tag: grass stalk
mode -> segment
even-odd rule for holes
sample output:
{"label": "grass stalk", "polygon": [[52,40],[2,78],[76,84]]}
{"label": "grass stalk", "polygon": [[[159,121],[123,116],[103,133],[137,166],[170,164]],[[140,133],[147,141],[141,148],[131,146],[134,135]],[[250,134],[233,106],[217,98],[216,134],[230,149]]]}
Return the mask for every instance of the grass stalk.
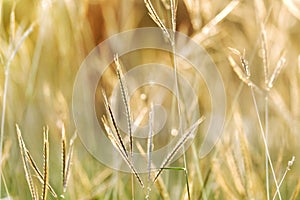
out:
{"label": "grass stalk", "polygon": [[[44,184],[44,179],[43,175],[39,169],[38,168],[36,163],[28,150],[26,150],[26,156],[30,165],[36,174],[37,177],[41,184]],[[57,194],[56,193],[52,187],[49,183],[47,183],[47,187],[50,192],[54,198],[57,198]]]}
{"label": "grass stalk", "polygon": [[34,200],[38,200],[38,196],[35,185],[33,181],[31,172],[30,171],[29,164],[26,157],[26,150],[27,150],[18,125],[16,124],[17,135],[20,149],[24,169],[27,183],[29,187],[32,199]]}
{"label": "grass stalk", "polygon": [[[5,64],[5,69],[4,67],[5,73],[4,85],[3,100],[2,104],[1,123],[0,144],[0,163],[2,159],[3,138],[4,136],[5,121],[6,105],[7,100],[8,86],[10,73],[10,69],[11,63],[15,57],[19,49],[25,40],[31,33],[32,32],[35,25],[36,24],[32,24],[23,34],[20,39],[15,48],[10,55]],[[1,182],[0,180],[0,196],[1,194]],[[2,170],[0,170],[0,177],[2,177],[1,172],[2,174]],[[1,167],[1,162],[0,165]]]}
{"label": "grass stalk", "polygon": [[[264,25],[263,24],[261,25],[262,29],[262,54],[264,70],[265,87],[268,87],[269,79],[269,64],[267,42],[267,36]],[[265,100],[265,126],[266,148],[268,148],[268,141],[269,123],[269,107],[268,98],[269,94],[270,93],[266,92],[264,100]],[[269,177],[269,173],[268,158],[266,153],[267,151],[267,149],[265,149],[265,172],[266,186],[267,200],[270,200],[270,192]]]}
{"label": "grass stalk", "polygon": [[61,151],[62,167],[62,185],[64,185],[66,175],[65,177],[65,175],[66,169],[65,171],[66,167],[66,162],[67,158],[66,160],[67,154],[66,144],[66,140],[65,129],[64,124],[62,124],[61,131]]}
{"label": "grass stalk", "polygon": [[44,147],[43,154],[44,158],[43,177],[42,196],[42,200],[46,200],[47,198],[47,188],[49,177],[49,149],[48,132],[48,127],[47,127],[45,128],[44,129]]}
{"label": "grass stalk", "polygon": [[282,198],[280,192],[279,187],[276,176],[274,170],[271,158],[270,157],[269,150],[267,144],[266,138],[265,137],[265,133],[263,128],[261,119],[259,114],[257,102],[255,97],[254,90],[252,86],[250,86],[251,94],[253,101],[257,117],[259,124],[259,128],[260,126],[261,133],[263,140],[263,141],[265,148],[268,160],[271,170],[274,181],[276,186],[276,190],[278,193],[279,199],[282,200]]}
{"label": "grass stalk", "polygon": [[[280,181],[279,184],[279,188],[280,188],[288,172],[289,171],[291,170],[291,166],[292,166],[295,160],[295,156],[293,156],[291,160],[288,162],[288,166],[287,166],[283,176]],[[276,200],[275,199],[277,195],[278,191],[276,191],[272,199],[272,200]]]}
{"label": "grass stalk", "polygon": [[148,180],[148,184],[146,200],[150,198],[151,186],[151,171],[152,157],[153,139],[153,123],[154,115],[153,104],[151,104],[151,108],[149,114],[149,132],[147,146],[147,155],[148,155],[147,160]]}
{"label": "grass stalk", "polygon": [[118,151],[132,172],[133,173],[140,184],[142,188],[144,188],[144,184],[141,178],[137,172],[134,166],[128,156],[121,145],[119,141],[116,137],[115,135],[109,126],[105,117],[102,117],[102,122],[105,128],[106,132],[108,136],[108,137],[113,145]]}
{"label": "grass stalk", "polygon": [[103,89],[102,91],[102,94],[104,99],[104,103],[106,110],[107,114],[109,115],[110,121],[111,122],[116,134],[119,142],[121,146],[122,150],[128,159],[128,154],[122,138],[119,130],[117,126],[116,121],[115,119],[111,108],[105,93]]}
{"label": "grass stalk", "polygon": [[130,112],[130,108],[129,104],[128,93],[126,87],[125,79],[124,79],[122,71],[120,61],[119,63],[118,55],[115,55],[114,57],[114,61],[117,67],[116,66],[116,71],[118,78],[120,86],[120,89],[124,106],[125,107],[125,111],[127,122],[129,135],[130,145],[130,159],[132,159],[133,145],[132,126]]}
{"label": "grass stalk", "polygon": [[[170,197],[166,187],[166,185],[161,177],[158,177],[157,181],[155,182],[154,183],[155,186],[159,193],[161,198],[163,199],[161,200],[170,200]],[[146,161],[148,161],[148,156],[147,158],[146,153],[143,148],[140,144],[141,143],[137,142],[137,148],[141,154],[142,154]],[[151,162],[151,168],[153,169],[157,167],[152,163]],[[151,173],[151,179],[154,179],[154,175],[155,174]]]}
{"label": "grass stalk", "polygon": [[300,192],[300,180],[299,178],[296,186],[289,200],[296,200],[296,199]]}
{"label": "grass stalk", "polygon": [[[269,105],[268,91],[265,96],[265,132],[266,142],[268,146],[268,141],[269,125]],[[267,200],[270,200],[270,193],[269,176],[269,167],[267,153],[267,149],[265,149],[265,172],[266,186]]]}
{"label": "grass stalk", "polygon": [[172,150],[164,160],[161,165],[154,179],[154,183],[155,182],[161,173],[164,168],[166,168],[166,167],[172,159],[176,153],[185,143],[191,134],[195,133],[194,132],[203,121],[206,118],[202,117],[196,121],[191,127],[187,129],[183,135],[177,143]]}
{"label": "grass stalk", "polygon": [[74,144],[75,140],[77,137],[77,133],[76,130],[70,141],[69,145],[69,149],[66,159],[65,169],[63,169],[65,172],[65,176],[63,178],[63,192],[65,193],[67,189],[69,177],[70,177],[71,164],[73,155]]}

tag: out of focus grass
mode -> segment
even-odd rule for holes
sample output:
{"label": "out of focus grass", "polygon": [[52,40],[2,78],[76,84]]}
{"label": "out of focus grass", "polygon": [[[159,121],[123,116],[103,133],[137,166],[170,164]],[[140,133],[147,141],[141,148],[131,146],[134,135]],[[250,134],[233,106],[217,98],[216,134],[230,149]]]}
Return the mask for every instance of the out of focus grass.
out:
{"label": "out of focus grass", "polygon": [[[273,71],[280,57],[284,56],[286,63],[269,94],[269,124],[268,145],[276,176],[279,182],[285,171],[289,160],[295,155],[296,161],[286,176],[280,188],[282,199],[298,199],[300,176],[298,159],[300,155],[300,26],[300,3],[296,0],[238,1],[238,5],[222,20],[210,27],[206,26],[231,2],[220,0],[194,0],[186,1],[178,0],[177,21],[177,30],[190,36],[207,49],[221,73],[226,90],[227,100],[227,114],[225,127],[222,137],[212,152],[202,160],[196,158],[191,147],[186,153],[192,199],[266,199],[265,158],[265,150],[249,88],[236,76],[228,60],[229,55],[235,58],[239,65],[239,60],[229,51],[228,46],[245,52],[252,73],[251,78],[259,87],[264,87],[263,51],[261,45],[262,30],[260,26],[263,22],[266,32],[270,75]],[[0,53],[1,57],[0,90],[1,113],[3,111],[4,91],[7,86],[7,97],[3,135],[2,175],[1,198],[9,196],[13,199],[31,199],[26,181],[14,124],[19,124],[27,147],[41,169],[43,164],[43,126],[49,125],[50,160],[49,167],[50,183],[58,194],[62,194],[61,171],[61,121],[65,124],[68,141],[75,131],[71,108],[73,84],[77,71],[85,57],[93,47],[115,33],[139,27],[157,26],[148,15],[143,1],[135,0],[60,0],[0,0],[1,13],[0,24]],[[79,140],[76,140],[71,168],[71,173],[65,199],[131,199],[130,175],[113,171],[96,161],[85,149]],[[171,199],[186,199],[186,193],[184,173],[172,170],[163,172],[162,177]],[[8,84],[5,85],[5,66],[24,33],[32,25],[34,30],[22,43],[10,65]],[[155,1],[155,5],[166,22],[170,27],[170,16],[165,14],[163,3],[168,1]],[[259,112],[264,126],[264,95],[256,94]],[[210,99],[199,93],[199,105],[205,111]],[[276,190],[271,171],[269,171],[271,199]],[[143,199],[145,194],[136,183],[135,187],[136,199]],[[161,199],[159,191],[153,188],[149,199]],[[196,138],[196,151],[199,151],[201,142]],[[182,160],[180,159],[173,165],[182,167]],[[204,34],[203,27],[209,27],[208,34]]]}

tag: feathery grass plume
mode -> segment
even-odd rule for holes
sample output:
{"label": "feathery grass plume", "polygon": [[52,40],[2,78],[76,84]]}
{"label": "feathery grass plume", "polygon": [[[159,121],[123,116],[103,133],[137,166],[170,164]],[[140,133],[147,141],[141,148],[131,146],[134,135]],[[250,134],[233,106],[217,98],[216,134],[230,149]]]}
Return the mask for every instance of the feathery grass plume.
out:
{"label": "feathery grass plume", "polygon": [[196,0],[184,0],[185,5],[188,11],[189,15],[191,19],[191,23],[194,30],[197,31],[201,28],[202,23],[202,19],[200,5],[200,1]]}
{"label": "feathery grass plume", "polygon": [[[29,151],[27,149],[26,152],[26,156],[29,163],[32,168],[36,174],[37,177],[41,184],[44,184],[44,178],[41,172],[38,168],[37,165],[31,155]],[[57,198],[57,194],[56,193],[52,187],[49,183],[47,183],[47,187],[50,192],[54,198]]]}
{"label": "feathery grass plume", "polygon": [[148,177],[148,184],[146,200],[150,198],[150,193],[151,189],[150,185],[151,181],[151,168],[152,160],[153,136],[153,125],[154,113],[153,104],[151,104],[151,107],[149,113],[149,131],[147,145],[147,155],[148,155],[147,159],[148,165],[147,163]]}
{"label": "feathery grass plume", "polygon": [[185,143],[191,134],[195,133],[194,132],[203,121],[204,121],[205,117],[203,116],[197,120],[192,126],[185,131],[185,132],[181,137],[177,143],[168,155],[164,160],[161,165],[158,172],[157,173],[155,177],[153,182],[155,182],[157,178],[158,178],[162,171],[171,160],[176,153]]}
{"label": "feathery grass plume", "polygon": [[210,34],[212,29],[219,23],[227,17],[237,6],[240,2],[239,0],[233,0],[218,14],[208,23],[198,32],[192,35],[192,39],[200,43],[201,42]]}
{"label": "feathery grass plume", "polygon": [[123,75],[121,65],[118,58],[118,57],[117,53],[114,57],[114,61],[116,65],[116,71],[118,78],[119,81],[122,98],[125,109],[125,111],[127,122],[129,134],[130,150],[130,154],[132,160],[133,147],[133,143],[132,128],[132,123],[130,112],[129,100],[128,97],[129,97],[126,84],[125,79]]}
{"label": "feathery grass plume", "polygon": [[269,82],[267,84],[268,89],[271,89],[272,88],[274,83],[281,71],[284,66],[285,66],[286,60],[284,57],[281,57],[277,64],[275,69],[270,78]]}
{"label": "feathery grass plume", "polygon": [[10,33],[9,38],[10,36],[9,40],[10,44],[13,44],[15,39],[15,11],[16,3],[14,0],[10,15]]}
{"label": "feathery grass plume", "polygon": [[170,34],[167,29],[165,25],[158,15],[151,1],[152,0],[144,0],[145,5],[148,11],[149,16],[151,17],[153,21],[157,24],[158,27],[160,27],[166,37],[169,41],[171,44],[172,42],[172,40]]}
{"label": "feathery grass plume", "polygon": [[[280,188],[287,174],[287,172],[291,170],[291,166],[292,166],[295,160],[295,156],[294,155],[290,161],[288,161],[288,164],[285,171],[283,176],[280,181],[278,187]],[[278,191],[277,189],[273,197],[273,200],[275,200],[275,199],[277,195]]]}
{"label": "feathery grass plume", "polygon": [[[161,198],[163,199],[161,200],[170,200],[170,197],[165,184],[161,177],[158,177],[157,181],[155,182],[154,183],[155,186],[159,193]],[[142,154],[146,161],[147,161],[146,153],[143,148],[138,141],[136,144],[137,148],[141,154]],[[151,173],[151,178],[154,179],[154,175],[155,174]],[[155,168],[155,166],[152,162],[151,164],[152,168]]]}
{"label": "feathery grass plume", "polygon": [[243,71],[242,70],[234,60],[231,56],[228,56],[228,60],[230,63],[234,71],[237,75],[245,84],[250,85],[254,84],[249,78],[249,76]]}
{"label": "feathery grass plume", "polygon": [[43,152],[44,162],[43,173],[44,180],[43,178],[42,195],[42,200],[46,200],[47,196],[47,188],[49,177],[49,148],[48,133],[49,129],[47,125],[46,129],[44,126],[44,148]]}
{"label": "feathery grass plume", "polygon": [[251,86],[254,90],[261,94],[265,93],[264,92],[264,90],[263,90],[256,85],[256,84],[251,81],[250,77],[251,75],[250,70],[248,64],[248,62],[240,52],[236,49],[229,47],[227,48],[231,51],[232,51],[233,54],[238,55],[242,64],[243,68],[243,71],[231,56],[229,56],[227,57],[230,64],[233,69],[234,72],[236,73],[240,80],[244,82],[247,86]]}
{"label": "feathery grass plume", "polygon": [[35,188],[35,185],[32,178],[32,174],[31,174],[28,162],[26,156],[26,150],[27,150],[18,125],[16,123],[16,128],[19,144],[19,146],[23,163],[24,170],[25,172],[26,180],[28,184],[30,190],[31,196],[33,200],[38,200],[38,196],[37,192]]}
{"label": "feathery grass plume", "polygon": [[297,196],[299,195],[300,189],[300,179],[298,179],[298,182],[289,200],[296,200]]}
{"label": "feathery grass plume", "polygon": [[116,137],[109,125],[108,121],[105,115],[103,115],[101,119],[108,137],[110,139],[114,146],[118,148],[122,153],[123,154],[127,156],[125,157],[128,157],[124,151],[124,150],[118,139]]}
{"label": "feathery grass plume", "polygon": [[177,16],[176,18],[177,13],[176,15],[177,11],[177,5],[178,1],[174,0],[170,0],[171,17],[171,23],[172,27],[173,35],[172,39],[174,43],[175,38],[173,37],[175,37],[176,27],[176,20]]}
{"label": "feathery grass plume", "polygon": [[118,151],[122,157],[123,159],[131,170],[142,187],[143,189],[144,187],[144,185],[142,180],[136,170],[132,163],[129,159],[127,154],[126,153],[118,140],[113,132],[109,126],[107,121],[104,115],[102,118],[102,122],[106,131],[108,137],[113,145]]}
{"label": "feathery grass plume", "polygon": [[[265,86],[268,91],[269,73],[269,61],[268,56],[267,39],[267,35],[264,24],[263,23],[263,17],[259,7],[263,7],[258,5],[259,4],[258,0],[257,0],[255,1],[256,9],[259,13],[259,17],[261,22],[261,27],[262,31],[261,32],[262,36],[261,43],[262,49],[262,53],[264,72],[264,80]],[[265,99],[265,132],[266,142],[268,142],[269,124],[269,102],[268,104],[269,95],[266,91],[264,101]],[[265,172],[266,186],[267,200],[270,200],[270,193],[269,174],[269,168],[268,159],[266,153],[265,154]],[[264,148],[267,148],[267,144],[266,147]],[[264,150],[267,151],[267,150],[268,149]]]}
{"label": "feathery grass plume", "polygon": [[262,54],[264,70],[265,85],[267,86],[269,82],[269,62],[268,58],[267,43],[267,33],[266,33],[264,25],[262,25],[262,34],[261,32],[262,38]]}
{"label": "feathery grass plume", "polygon": [[64,185],[65,178],[66,176],[65,177],[66,161],[67,152],[66,145],[66,139],[65,130],[64,123],[61,123],[61,151],[62,167],[62,185]]}
{"label": "feathery grass plume", "polygon": [[244,197],[245,197],[246,193],[245,189],[241,175],[240,171],[238,167],[235,159],[232,152],[229,149],[225,154],[225,156],[228,166],[230,170],[231,176],[232,174],[234,184],[239,194],[240,195]]}
{"label": "feathery grass plume", "polygon": [[245,76],[246,74],[246,79],[249,79],[251,75],[250,70],[248,65],[248,61],[245,58],[245,50],[244,48],[243,54],[239,51],[236,49],[229,47],[228,48],[229,50],[236,55],[240,57],[239,58],[241,62],[242,66],[244,70]]}
{"label": "feathery grass plume", "polygon": [[64,172],[65,176],[63,178],[63,192],[65,193],[67,189],[69,177],[70,177],[70,173],[72,160],[73,155],[74,143],[77,137],[77,133],[75,130],[74,134],[70,140],[69,146],[69,150],[66,158],[65,170],[64,168],[65,174]]}
{"label": "feathery grass plume", "polygon": [[102,88],[102,95],[104,99],[104,103],[107,114],[108,115],[110,120],[109,119],[110,125],[111,123],[115,131],[115,132],[112,131],[113,134],[114,132],[117,136],[122,149],[127,158],[128,158],[128,154],[122,138],[119,130],[116,123],[112,110],[109,103],[108,104],[108,100],[104,90]]}

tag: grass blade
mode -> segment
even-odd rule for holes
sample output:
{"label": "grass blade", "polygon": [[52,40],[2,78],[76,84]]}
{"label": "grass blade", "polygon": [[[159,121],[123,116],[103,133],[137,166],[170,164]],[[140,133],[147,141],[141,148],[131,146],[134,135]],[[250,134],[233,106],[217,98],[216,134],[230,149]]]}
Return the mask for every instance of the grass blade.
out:
{"label": "grass blade", "polygon": [[[36,164],[29,151],[27,149],[26,151],[26,156],[29,163],[32,168],[36,174],[37,177],[41,184],[44,184],[44,178],[42,174],[38,168]],[[52,187],[49,183],[47,183],[47,187],[50,192],[54,198],[57,198],[57,194],[56,193]]]}
{"label": "grass blade", "polygon": [[161,169],[166,170],[171,170],[180,171],[184,171],[185,178],[186,184],[186,190],[188,197],[189,200],[191,199],[189,183],[187,169],[183,167],[166,167]]}
{"label": "grass blade", "polygon": [[112,131],[110,127],[109,127],[106,119],[104,115],[102,118],[102,121],[109,139],[113,145],[118,151],[122,157],[123,159],[129,167],[142,187],[143,189],[144,187],[144,185],[142,180],[136,170],[132,163],[129,159],[127,154],[126,153],[123,149],[121,145],[115,135]]}
{"label": "grass blade", "polygon": [[115,63],[117,67],[116,66],[116,71],[118,78],[119,81],[122,98],[125,109],[126,117],[127,121],[128,129],[130,139],[130,152],[131,158],[132,160],[133,144],[132,127],[131,123],[130,108],[128,101],[128,93],[126,87],[125,79],[123,79],[123,75],[120,62],[119,63],[118,55],[115,55],[114,60]]}
{"label": "grass blade", "polygon": [[[156,182],[154,184],[159,193],[162,200],[170,200],[170,197],[168,192],[166,186],[161,177],[158,177]],[[143,148],[140,144],[141,143],[137,142],[137,148],[141,154],[142,154],[146,161],[147,161],[146,153]],[[155,166],[152,162],[151,164],[152,168],[155,168]],[[154,174],[152,172],[151,174],[151,178],[154,178]]]}
{"label": "grass blade", "polygon": [[[242,72],[242,70],[231,56],[228,56],[228,60],[230,64],[233,69],[233,70],[242,82],[244,82],[246,85],[254,87],[252,88],[254,89],[261,94],[264,92],[264,91],[251,81],[249,77],[250,77],[250,72],[249,70],[247,75],[243,70]],[[247,64],[246,63],[245,61],[243,65]]]}
{"label": "grass blade", "polygon": [[155,177],[153,182],[155,182],[157,178],[158,178],[162,171],[171,160],[176,153],[179,149],[179,148],[183,146],[189,137],[197,128],[203,121],[206,118],[203,116],[195,122],[189,129],[187,129],[175,146],[162,163],[160,168]]}
{"label": "grass blade", "polygon": [[153,123],[154,115],[153,104],[151,104],[151,108],[149,114],[149,132],[147,144],[147,156],[148,154],[147,161],[148,179],[148,183],[147,194],[146,199],[149,199],[150,195],[151,187],[150,188],[151,178],[151,171],[152,157],[153,139]]}
{"label": "grass blade", "polygon": [[[287,174],[287,172],[291,170],[291,166],[292,166],[295,160],[295,156],[293,156],[291,160],[288,162],[288,166],[287,166],[283,176],[278,186],[280,188]],[[277,189],[274,195],[272,200],[276,200],[275,199],[277,195],[278,191]]]}
{"label": "grass blade", "polygon": [[[32,24],[23,34],[20,39],[15,48],[9,57],[5,64],[5,68],[4,89],[2,96],[2,103],[1,122],[0,143],[0,158],[2,158],[3,139],[4,135],[5,120],[6,106],[8,89],[9,79],[10,69],[11,63],[16,55],[19,49],[25,40],[31,33],[33,30],[34,24]],[[0,177],[2,177],[2,170],[0,170]],[[0,180],[0,194],[1,192],[1,182]]]}
{"label": "grass blade", "polygon": [[25,172],[26,180],[28,184],[30,191],[32,199],[37,200],[38,200],[38,195],[35,189],[35,184],[33,182],[32,176],[30,171],[28,162],[26,157],[26,153],[25,153],[27,149],[26,148],[24,141],[22,137],[21,132],[18,125],[16,123],[16,127],[19,144],[21,155],[23,163],[24,170]]}
{"label": "grass blade", "polygon": [[281,57],[277,64],[275,69],[268,83],[267,82],[267,86],[270,90],[272,88],[274,83],[281,71],[284,66],[285,66],[286,60],[284,57]]}
{"label": "grass blade", "polygon": [[171,43],[172,43],[171,40],[172,42],[170,34],[167,29],[165,25],[158,15],[155,9],[154,8],[152,3],[151,0],[144,0],[144,2],[148,11],[149,16],[151,17],[153,21],[157,24],[158,27],[160,27],[164,34]]}
{"label": "grass blade", "polygon": [[300,179],[299,179],[297,184],[293,192],[291,198],[290,196],[290,200],[296,200],[297,197],[300,191]]}
{"label": "grass blade", "polygon": [[263,61],[264,71],[265,84],[267,85],[269,81],[269,61],[267,47],[267,33],[266,33],[264,25],[262,25],[262,54]]}
{"label": "grass blade", "polygon": [[44,170],[43,168],[44,172],[43,178],[44,177],[43,181],[42,194],[42,200],[46,200],[47,196],[47,186],[49,178],[49,172],[48,174],[49,168],[49,149],[48,132],[49,130],[47,126],[45,129],[44,127]]}
{"label": "grass blade", "polygon": [[77,135],[76,130],[70,141],[69,147],[69,151],[66,159],[66,163],[64,171],[65,171],[65,175],[63,179],[63,192],[65,193],[67,189],[69,177],[70,175],[70,171],[71,165],[73,154],[74,143],[76,138],[77,138]]}
{"label": "grass blade", "polygon": [[[105,90],[102,90],[102,94],[104,99],[104,103],[106,110],[106,111],[110,118],[110,121],[112,125],[114,128],[116,134],[123,150],[127,158],[128,158],[128,154],[126,149],[122,138],[119,130],[116,123],[112,110],[109,103],[108,102],[107,96],[106,95],[104,91]],[[113,131],[112,133],[114,133]]]}
{"label": "grass blade", "polygon": [[62,150],[61,154],[62,160],[62,184],[64,188],[65,179],[66,175],[65,173],[67,171],[65,170],[66,168],[66,163],[67,159],[66,158],[67,156],[66,141],[65,128],[63,123],[62,122],[62,127],[60,128],[62,128],[61,132],[62,136],[61,140]]}

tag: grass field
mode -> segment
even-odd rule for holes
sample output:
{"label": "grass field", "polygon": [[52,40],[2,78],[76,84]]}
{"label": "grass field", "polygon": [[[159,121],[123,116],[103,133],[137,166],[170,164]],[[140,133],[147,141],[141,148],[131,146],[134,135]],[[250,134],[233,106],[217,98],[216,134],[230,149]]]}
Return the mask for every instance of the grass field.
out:
{"label": "grass field", "polygon": [[[0,150],[1,199],[146,199],[192,199],[215,200],[232,199],[300,199],[300,131],[300,4],[298,0],[139,0],[0,0],[0,87],[1,121]],[[162,29],[162,37],[172,42],[172,34],[175,30],[187,35],[206,50],[219,70],[225,88],[226,98],[226,114],[224,128],[221,136],[214,148],[206,157],[200,158],[199,153],[204,137],[201,133],[205,128],[201,123],[193,143],[179,159],[152,172],[132,174],[111,169],[97,160],[88,152],[78,136],[72,113],[72,99],[74,82],[81,64],[92,49],[111,36],[125,31],[142,27],[157,27]],[[117,140],[116,145],[121,154],[127,158],[130,165],[130,146],[140,153],[144,151],[149,154],[152,150],[148,145],[154,143],[154,150],[164,146],[173,138],[172,125],[177,124],[181,115],[173,109],[178,104],[173,95],[154,88],[147,90],[149,95],[134,94],[128,104],[133,122],[146,107],[141,125],[146,125],[151,117],[150,107],[151,97],[161,96],[171,121],[163,130],[169,134],[162,138],[148,137],[154,140],[148,143],[126,137],[121,133],[124,140],[124,150]],[[170,54],[156,50],[145,50],[140,54],[133,52],[120,57],[110,66],[122,65],[124,74],[136,64],[159,62],[177,69],[177,73],[188,78],[196,89],[200,115],[205,117],[210,114],[212,107],[210,96],[204,80],[215,79],[214,75],[207,77],[195,77],[188,64]],[[98,121],[104,129],[101,118],[105,114],[109,129],[114,129],[109,113],[106,112],[100,87],[104,88],[110,99],[114,85],[122,82],[122,72],[119,78],[115,70],[107,70],[104,77],[100,80],[95,98]],[[143,189],[137,177],[146,185]],[[152,185],[154,175],[160,174]],[[166,27],[169,32],[163,32]]]}

